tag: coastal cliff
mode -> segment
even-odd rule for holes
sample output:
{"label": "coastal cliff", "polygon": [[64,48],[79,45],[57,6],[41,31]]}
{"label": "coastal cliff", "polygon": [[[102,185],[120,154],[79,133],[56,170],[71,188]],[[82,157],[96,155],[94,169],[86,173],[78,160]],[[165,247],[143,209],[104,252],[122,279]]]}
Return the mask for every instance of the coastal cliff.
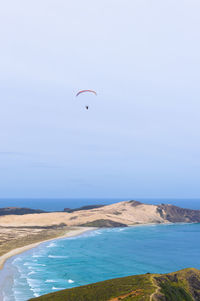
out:
{"label": "coastal cliff", "polygon": [[29,300],[32,301],[59,301],[64,300],[77,301],[92,301],[96,300],[103,301],[145,301],[200,301],[200,271],[193,268],[189,268],[177,272],[165,274],[152,274],[148,273],[143,275],[138,275],[114,279],[109,280],[75,288],[65,290],[49,294]]}
{"label": "coastal cliff", "polygon": [[[37,213],[37,212],[21,215],[17,215],[16,211],[11,215],[0,216],[0,226],[5,227],[10,226],[18,227],[22,225],[25,226],[49,226],[62,224],[66,226],[115,227],[119,227],[143,224],[154,224],[177,223],[181,222],[188,223],[200,223],[200,210],[196,210],[186,209],[171,205],[166,204],[156,205],[145,204],[137,201],[125,201],[123,202],[115,203],[110,205],[98,206],[88,206],[85,208],[80,208],[75,210],[65,209],[65,212]],[[9,214],[13,211],[9,212]]]}
{"label": "coastal cliff", "polygon": [[200,221],[200,210],[196,210],[186,209],[171,205],[163,204],[157,206],[157,210],[162,218],[166,220],[167,221],[174,223],[180,222],[191,223],[199,223]]}

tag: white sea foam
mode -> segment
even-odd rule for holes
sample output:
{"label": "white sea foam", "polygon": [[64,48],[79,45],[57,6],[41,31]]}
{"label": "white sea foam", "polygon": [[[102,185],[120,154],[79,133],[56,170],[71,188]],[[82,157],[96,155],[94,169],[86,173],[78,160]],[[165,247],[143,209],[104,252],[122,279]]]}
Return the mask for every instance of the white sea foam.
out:
{"label": "white sea foam", "polygon": [[119,228],[107,229],[103,231],[110,232],[115,232],[116,233],[121,232],[126,230],[128,228],[124,227],[126,228]]}
{"label": "white sea foam", "polygon": [[68,258],[70,256],[62,256],[56,255],[58,256],[54,255],[48,255],[48,258]]}
{"label": "white sea foam", "polygon": [[119,232],[124,231],[127,229],[125,228],[119,228]]}
{"label": "white sea foam", "polygon": [[29,275],[36,274],[36,272],[34,271],[32,271],[27,274]]}
{"label": "white sea foam", "polygon": [[3,301],[11,301],[10,297],[5,295],[5,292],[3,292]]}
{"label": "white sea foam", "polygon": [[48,279],[44,281],[47,283],[51,283],[58,282],[56,280]]}
{"label": "white sea foam", "polygon": [[27,282],[29,286],[31,291],[34,293],[39,293],[40,291],[41,282],[35,279],[29,278],[27,278]]}
{"label": "white sea foam", "polygon": [[14,263],[19,262],[17,261],[22,261],[21,257],[18,257],[14,259],[13,262]]}
{"label": "white sea foam", "polygon": [[[27,300],[33,296],[36,297],[40,296],[41,288],[41,281],[34,279],[29,278],[31,277],[27,277],[22,281],[17,281],[17,279],[14,279],[13,296],[9,301],[18,301]],[[28,287],[27,287],[26,282],[28,285]],[[32,294],[30,292],[31,290]],[[29,290],[28,288],[29,287]]]}
{"label": "white sea foam", "polygon": [[68,279],[67,282],[71,284],[72,283],[74,283],[74,281],[70,279]]}
{"label": "white sea foam", "polygon": [[89,231],[81,234],[81,235],[70,237],[65,238],[62,240],[74,240],[90,237],[94,237],[102,234],[104,230],[92,230],[94,231]]}
{"label": "white sea foam", "polygon": [[34,269],[31,267],[29,267],[30,272],[33,272],[34,274],[44,272],[44,270],[42,269],[36,268],[38,269]]}
{"label": "white sea foam", "polygon": [[37,263],[33,262],[35,263],[31,262],[26,262],[22,265],[31,267],[32,265],[32,267],[39,266],[47,266],[45,264],[41,264]]}
{"label": "white sea foam", "polygon": [[23,292],[20,290],[15,290],[14,295],[13,293],[13,297],[12,297],[9,299],[7,300],[12,301],[14,300],[15,301],[20,301],[25,300],[25,296]]}
{"label": "white sea foam", "polygon": [[96,231],[92,231],[88,233],[83,234],[84,237],[91,237],[95,236],[100,235],[102,234],[102,230],[94,230]]}
{"label": "white sea foam", "polygon": [[31,287],[37,285],[41,284],[40,283],[40,281],[36,279],[31,278],[27,278],[28,284],[30,284]]}
{"label": "white sea foam", "polygon": [[39,270],[37,271],[42,270],[40,269],[38,270],[38,267],[44,267],[47,265],[45,264],[41,264],[33,263],[29,263],[29,267],[28,265],[26,265],[29,270],[35,270],[35,271]]}
{"label": "white sea foam", "polygon": [[93,232],[96,234],[102,234],[102,231],[101,230],[97,230]]}
{"label": "white sea foam", "polygon": [[[97,230],[93,231],[84,233],[80,236],[78,237],[81,238],[94,237],[98,236],[102,234],[102,230]],[[72,238],[75,239],[76,239],[76,237]]]}
{"label": "white sea foam", "polygon": [[25,277],[26,279],[26,274],[22,273],[21,272],[20,278],[24,279]]}
{"label": "white sea foam", "polygon": [[48,248],[52,248],[58,246],[53,242],[51,243],[46,247]]}
{"label": "white sea foam", "polygon": [[40,287],[36,287],[34,288],[29,289],[34,292],[32,293],[36,293],[40,292]]}
{"label": "white sea foam", "polygon": [[53,286],[52,289],[53,290],[62,290],[67,288],[61,288],[57,287],[59,288]]}
{"label": "white sea foam", "polygon": [[16,278],[14,280],[14,285],[16,286],[21,285],[22,282]]}

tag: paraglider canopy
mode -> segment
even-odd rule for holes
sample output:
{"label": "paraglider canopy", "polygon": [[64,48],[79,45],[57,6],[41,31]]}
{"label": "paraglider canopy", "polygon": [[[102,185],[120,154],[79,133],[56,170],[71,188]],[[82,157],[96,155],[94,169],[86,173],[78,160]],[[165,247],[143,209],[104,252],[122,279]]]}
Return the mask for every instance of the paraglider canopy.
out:
{"label": "paraglider canopy", "polygon": [[75,95],[78,96],[83,93],[89,92],[90,93],[94,93],[97,97],[97,95],[96,91],[92,90],[82,90],[80,91]]}

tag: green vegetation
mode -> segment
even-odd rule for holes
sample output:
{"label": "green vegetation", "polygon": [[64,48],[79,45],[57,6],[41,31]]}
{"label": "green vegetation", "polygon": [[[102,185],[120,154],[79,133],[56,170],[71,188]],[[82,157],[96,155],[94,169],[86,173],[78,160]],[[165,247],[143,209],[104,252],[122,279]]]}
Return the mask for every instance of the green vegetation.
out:
{"label": "green vegetation", "polygon": [[161,285],[161,293],[165,296],[166,300],[167,301],[182,301],[184,300],[189,301],[193,301],[193,300],[189,293],[187,293],[185,289],[179,286],[174,285],[169,281],[167,281],[162,284]]}
{"label": "green vegetation", "polygon": [[114,227],[127,227],[127,225],[122,223],[117,222],[107,219],[98,219],[100,220],[91,221],[93,222],[88,222],[84,224],[79,225],[79,226],[92,227],[97,227],[99,228],[104,227],[108,227],[106,228],[111,227],[111,228]]}
{"label": "green vegetation", "polygon": [[0,208],[0,216],[9,215],[20,215],[31,214],[42,213],[46,213],[44,212],[46,211],[37,209],[23,208],[12,207],[8,207],[6,208]]}
{"label": "green vegetation", "polygon": [[126,299],[122,298],[121,300],[130,300],[145,301],[149,300],[149,295],[154,292],[154,287],[150,279],[149,275],[141,275],[137,276],[132,276],[128,277],[109,280],[89,285],[79,287],[62,291],[55,293],[50,294],[34,299],[40,301],[49,301],[54,300],[59,301],[63,300],[72,301],[102,301],[111,300],[115,298],[126,294],[128,295]]}
{"label": "green vegetation", "polygon": [[173,273],[161,275],[157,274],[149,274],[132,276],[121,278],[108,280],[101,282],[75,288],[65,290],[45,295],[37,298],[31,299],[33,301],[90,301],[148,301],[195,301],[200,300],[200,271],[192,268],[190,269],[186,269]]}
{"label": "green vegetation", "polygon": [[165,300],[168,301],[187,301],[200,300],[200,271],[195,269],[190,268],[192,269],[185,269],[181,271],[158,277],[154,277],[157,282],[158,286],[160,286],[160,293],[161,293],[165,296]]}

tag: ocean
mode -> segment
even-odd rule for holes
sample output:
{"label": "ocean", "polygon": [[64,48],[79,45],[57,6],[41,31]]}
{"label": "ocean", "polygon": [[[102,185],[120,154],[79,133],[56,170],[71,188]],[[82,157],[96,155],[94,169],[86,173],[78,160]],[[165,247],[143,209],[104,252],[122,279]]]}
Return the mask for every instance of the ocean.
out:
{"label": "ocean", "polygon": [[[117,202],[126,201],[132,199],[122,198],[117,199],[115,198],[104,198],[100,199],[96,198],[80,198],[75,199],[71,198],[62,199],[56,198],[58,199],[46,199],[42,198],[32,199],[28,198],[24,199],[14,199],[10,198],[8,199],[0,199],[0,208],[5,207],[23,207],[35,209],[41,209],[47,211],[63,211],[64,208],[76,208],[87,205],[102,204],[108,205]],[[173,198],[175,199],[170,198],[166,199],[162,198],[156,199],[149,198],[149,199],[145,198],[141,199],[142,198],[133,199],[144,203],[151,204],[159,204],[164,203],[171,204],[185,208],[200,209],[200,199],[179,199]]]}
{"label": "ocean", "polygon": [[[162,273],[174,271],[187,267],[193,267],[200,268],[199,249],[200,251],[200,224],[172,224],[168,225],[154,225],[138,226],[127,228],[104,229],[92,231],[77,237],[55,240],[47,243],[43,243],[38,247],[11,258],[6,262],[5,267],[0,273],[0,283],[4,282],[4,301],[25,301],[33,297],[63,289],[77,286],[112,278],[144,273],[148,272],[157,273]],[[48,211],[61,211],[65,208],[75,208],[92,204],[109,204],[126,200],[125,198],[117,199],[86,199],[0,199],[0,207],[26,207],[36,209],[42,209]],[[173,204],[181,207],[195,209],[200,209],[200,199],[137,199],[136,200],[149,204],[157,204],[164,203]]]}
{"label": "ocean", "polygon": [[101,281],[107,279],[137,274],[149,273],[165,273],[174,271],[188,267],[200,268],[200,259],[199,255],[200,245],[200,224],[170,224],[166,225],[155,225],[137,226],[126,228],[103,229],[91,231],[76,237],[61,239],[43,243],[35,248],[9,259],[6,263],[4,268],[0,273],[4,280],[4,288],[2,292],[4,296],[4,301],[24,301],[34,297],[59,290]]}

